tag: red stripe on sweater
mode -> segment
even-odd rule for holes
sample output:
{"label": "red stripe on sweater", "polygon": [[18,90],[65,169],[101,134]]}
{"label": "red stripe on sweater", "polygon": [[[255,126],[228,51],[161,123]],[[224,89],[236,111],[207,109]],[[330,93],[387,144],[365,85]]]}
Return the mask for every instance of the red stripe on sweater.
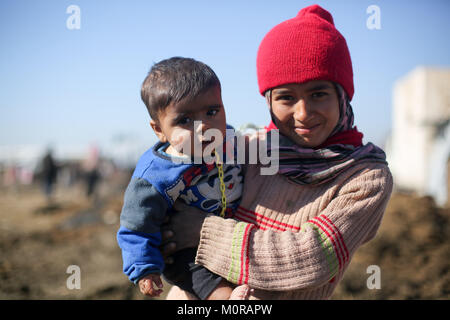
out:
{"label": "red stripe on sweater", "polygon": [[325,222],[319,219],[316,217],[312,218],[321,225],[323,226],[323,230],[327,229],[330,233],[329,237],[332,241],[334,248],[335,246],[335,251],[339,261],[340,269],[342,268],[345,263],[345,257],[338,240],[338,236],[336,232]]}
{"label": "red stripe on sweater", "polygon": [[[243,283],[248,284],[249,272],[249,256],[248,241],[247,243],[246,258],[245,268],[246,272],[246,276]],[[252,232],[255,227],[254,225],[251,225],[249,231],[249,237],[248,235],[247,240],[247,242],[250,236],[251,231]]]}
{"label": "red stripe on sweater", "polygon": [[239,206],[238,209],[240,209],[244,211],[254,215],[271,222],[274,223],[278,224],[285,227],[293,229],[299,231],[300,229],[301,228],[293,225],[291,225],[278,221],[274,220],[264,216],[264,215],[251,211],[243,207]]}
{"label": "red stripe on sweater", "polygon": [[339,246],[339,249],[342,255],[344,263],[347,261],[347,257],[344,250],[344,242],[338,231],[334,225],[330,226],[330,224],[324,219],[324,215],[322,215],[315,217],[315,218],[329,228],[335,237]]}
{"label": "red stripe on sweater", "polygon": [[270,228],[281,231],[286,231],[286,229],[282,228],[279,227],[272,224],[267,223],[263,221],[259,220],[253,216],[248,215],[246,212],[240,211],[239,209],[235,212],[240,215],[238,216],[244,217],[249,220],[250,220],[250,222],[256,225],[261,228],[264,228],[260,226],[263,225],[264,225]]}
{"label": "red stripe on sweater", "polygon": [[245,229],[241,250],[241,258],[240,256],[241,261],[241,265],[240,270],[241,270],[239,279],[238,284],[243,284],[242,281],[244,274],[246,275],[246,279],[248,279],[248,254],[248,250],[246,250],[249,231],[252,227],[252,225],[248,224]]}
{"label": "red stripe on sweater", "polygon": [[284,228],[279,227],[275,225],[267,223],[263,221],[257,219],[256,217],[252,216],[251,216],[247,213],[243,211],[239,210],[239,207],[236,212],[236,214],[240,214],[239,215],[251,220],[251,222],[259,226],[260,224],[265,225],[270,228],[281,231],[286,231],[286,229]]}
{"label": "red stripe on sweater", "polygon": [[345,253],[348,261],[349,258],[349,253],[345,244],[345,242],[339,230],[332,222],[329,218],[324,215],[322,215],[325,220],[334,227],[337,232],[342,240],[342,241],[344,248]]}
{"label": "red stripe on sweater", "polygon": [[263,230],[267,230],[267,229],[261,226],[256,224],[257,222],[257,221],[250,219],[244,216],[243,214],[236,211],[235,216],[234,216],[237,220],[253,224],[253,225],[259,229]]}
{"label": "red stripe on sweater", "polygon": [[340,269],[342,264],[340,256],[338,253],[338,249],[333,238],[328,232],[321,224],[316,222],[316,221],[311,219],[311,220],[307,221],[311,223],[312,223],[320,228],[328,237],[331,241],[334,248],[335,253],[338,258],[339,267]]}

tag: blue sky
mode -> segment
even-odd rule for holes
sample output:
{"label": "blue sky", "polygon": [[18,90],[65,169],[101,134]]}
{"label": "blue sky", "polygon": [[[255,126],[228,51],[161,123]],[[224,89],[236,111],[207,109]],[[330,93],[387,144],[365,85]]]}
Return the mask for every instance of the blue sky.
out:
{"label": "blue sky", "polygon": [[[156,139],[148,124],[149,117],[140,97],[140,85],[153,63],[172,56],[192,57],[211,65],[221,80],[228,122],[236,127],[249,122],[261,125],[267,124],[270,118],[264,100],[258,93],[255,64],[257,48],[264,35],[275,25],[296,15],[301,8],[317,3],[332,13],[336,25],[347,40],[353,62],[355,89],[353,104],[356,125],[365,135],[365,140],[381,144],[390,131],[392,88],[394,82],[419,65],[450,67],[450,61],[450,2],[445,0],[417,1],[224,1],[154,1],[70,0],[39,1],[1,0],[0,8],[0,145],[33,144],[75,144],[106,143],[119,136],[126,136],[152,144]],[[81,13],[81,29],[71,31],[66,27],[67,7],[73,4],[79,6]],[[366,27],[367,7],[372,4],[379,6],[381,13],[381,30],[370,30]]]}

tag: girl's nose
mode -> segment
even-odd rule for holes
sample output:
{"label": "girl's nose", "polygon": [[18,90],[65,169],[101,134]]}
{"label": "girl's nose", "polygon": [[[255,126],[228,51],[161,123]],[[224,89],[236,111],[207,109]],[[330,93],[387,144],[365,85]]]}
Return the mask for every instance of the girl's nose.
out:
{"label": "girl's nose", "polygon": [[294,119],[300,122],[304,122],[309,119],[311,112],[311,110],[309,110],[308,106],[305,100],[304,99],[301,99],[295,104],[294,109]]}

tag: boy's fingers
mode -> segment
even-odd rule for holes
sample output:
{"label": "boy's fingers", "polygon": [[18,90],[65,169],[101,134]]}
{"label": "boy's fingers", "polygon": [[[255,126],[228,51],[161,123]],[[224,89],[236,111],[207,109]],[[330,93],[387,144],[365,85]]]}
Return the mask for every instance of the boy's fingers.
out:
{"label": "boy's fingers", "polygon": [[153,287],[153,284],[150,286],[149,295],[153,297],[158,296],[164,291],[161,289],[157,289]]}
{"label": "boy's fingers", "polygon": [[163,289],[163,284],[160,277],[158,277],[154,279],[154,283],[158,286],[157,287],[161,289],[162,287]]}
{"label": "boy's fingers", "polygon": [[148,286],[149,287],[148,283],[150,283],[146,280],[143,280],[139,282],[139,286],[141,293],[146,294],[144,295],[148,295],[149,294],[149,290]]}
{"label": "boy's fingers", "polygon": [[155,291],[155,296],[158,297],[160,296],[163,291],[164,290],[159,289]]}
{"label": "boy's fingers", "polygon": [[156,289],[153,285],[153,281],[155,283],[158,288],[162,288],[163,286],[162,282],[159,276],[154,278],[150,279],[144,279],[140,281],[139,282],[139,287],[142,294],[152,297],[156,297],[161,295],[160,294],[164,291],[160,289]]}
{"label": "boy's fingers", "polygon": [[146,281],[144,287],[145,290],[145,294],[150,296],[154,296],[154,291],[155,291],[153,287],[153,283],[150,279],[149,281]]}

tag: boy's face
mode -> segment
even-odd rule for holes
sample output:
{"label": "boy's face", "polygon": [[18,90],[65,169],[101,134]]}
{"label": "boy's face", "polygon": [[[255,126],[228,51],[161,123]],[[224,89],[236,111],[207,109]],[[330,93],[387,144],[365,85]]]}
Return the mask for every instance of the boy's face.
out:
{"label": "boy's face", "polygon": [[[206,141],[204,134],[208,129],[216,129],[220,131],[222,139],[220,142],[221,145],[226,132],[226,117],[221,95],[221,90],[219,86],[208,89],[194,98],[190,100],[185,99],[177,103],[173,103],[160,112],[158,121],[151,120],[150,124],[161,142],[169,142],[171,146],[171,150],[175,150],[179,153],[190,156],[194,154],[194,137],[201,146],[202,155],[205,147],[213,141]],[[199,121],[201,125],[194,128],[194,121]]]}
{"label": "boy's face", "polygon": [[280,86],[272,90],[272,115],[281,133],[289,138],[298,145],[311,148],[316,147],[323,143],[329,136],[336,126],[340,116],[338,95],[332,82],[326,81],[310,81],[302,84],[289,84]]}

